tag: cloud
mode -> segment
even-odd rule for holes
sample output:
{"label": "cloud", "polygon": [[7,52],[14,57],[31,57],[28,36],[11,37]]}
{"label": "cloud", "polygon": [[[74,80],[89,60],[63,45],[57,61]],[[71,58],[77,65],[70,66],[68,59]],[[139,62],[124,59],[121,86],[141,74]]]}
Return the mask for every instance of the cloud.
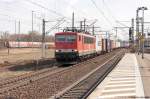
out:
{"label": "cloud", "polygon": [[18,0],[1,0],[1,2],[6,3],[13,3]]}

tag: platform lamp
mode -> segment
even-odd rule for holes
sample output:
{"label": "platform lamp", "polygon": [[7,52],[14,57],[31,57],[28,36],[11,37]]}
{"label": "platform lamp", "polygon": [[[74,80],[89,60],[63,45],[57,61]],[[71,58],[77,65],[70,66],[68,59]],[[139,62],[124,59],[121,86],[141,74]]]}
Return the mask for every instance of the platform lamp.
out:
{"label": "platform lamp", "polygon": [[142,28],[141,26],[142,30],[142,59],[144,59],[144,10],[148,10],[148,8],[146,7],[139,7],[139,10],[142,10]]}

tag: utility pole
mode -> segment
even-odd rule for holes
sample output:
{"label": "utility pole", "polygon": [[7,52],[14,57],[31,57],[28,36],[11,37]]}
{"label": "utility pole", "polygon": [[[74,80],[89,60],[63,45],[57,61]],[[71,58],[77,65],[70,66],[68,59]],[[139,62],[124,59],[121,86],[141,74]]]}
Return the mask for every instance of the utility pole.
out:
{"label": "utility pole", "polygon": [[85,18],[84,21],[84,32],[85,32],[86,20]]}
{"label": "utility pole", "polygon": [[74,33],[74,11],[72,14],[72,30]]}
{"label": "utility pole", "polygon": [[[16,31],[18,31],[16,29],[17,25],[16,27],[17,24],[15,19],[15,28],[14,26],[15,30],[14,28],[15,32],[14,30],[15,34],[15,41],[16,39],[16,33],[17,35]],[[8,40],[8,56],[10,54],[10,50],[9,39]]]}
{"label": "utility pole", "polygon": [[80,21],[80,29],[82,32],[82,22],[84,21]]}
{"label": "utility pole", "polygon": [[32,50],[33,48],[33,31],[34,27],[33,26],[34,22],[33,18],[34,14],[34,11],[32,11],[32,32],[31,36],[32,42]]}
{"label": "utility pole", "polygon": [[144,59],[144,9],[142,9],[142,26],[141,24],[142,32],[142,40],[141,38],[142,42],[142,59]]}
{"label": "utility pole", "polygon": [[117,34],[118,36],[117,31],[118,33],[117,28],[116,26],[116,30],[115,41],[115,47],[117,44],[116,45],[117,42]]}
{"label": "utility pole", "polygon": [[[140,35],[138,35],[139,39],[139,43],[141,41],[142,46],[143,47],[139,46],[140,50],[142,47],[142,59],[144,59],[144,10],[148,10],[147,7],[140,7],[137,9],[137,13],[138,15],[138,11],[141,10],[142,10],[142,20],[141,24],[142,32],[142,36]],[[139,18],[138,19],[139,21]],[[139,54],[139,53],[138,52],[138,54]]]}
{"label": "utility pole", "polygon": [[118,30],[117,32],[117,26],[116,29],[116,39],[118,34],[117,35]]}
{"label": "utility pole", "polygon": [[16,23],[16,19],[15,22],[15,36],[16,34],[16,26],[17,28]]}
{"label": "utility pole", "polygon": [[42,58],[46,57],[45,56],[45,22],[46,22],[44,18],[42,21],[43,26],[42,24]]}
{"label": "utility pole", "polygon": [[132,34],[133,36],[132,31],[132,27],[130,27],[129,30],[129,46],[132,47]]}
{"label": "utility pole", "polygon": [[134,19],[131,19],[131,27],[129,29],[129,39],[130,47],[133,48],[134,42]]}
{"label": "utility pole", "polygon": [[18,28],[18,46],[20,49],[20,21],[19,19]]}
{"label": "utility pole", "polygon": [[145,40],[144,35],[144,10],[147,10],[147,8],[145,7],[140,8],[142,9],[142,59],[144,59],[144,40],[145,42],[144,38]]}
{"label": "utility pole", "polygon": [[95,33],[94,34],[95,30],[94,25],[93,24],[92,30],[93,36]]}
{"label": "utility pole", "polygon": [[132,21],[131,27],[132,25],[132,42],[134,46],[134,21],[133,17],[131,21]]}
{"label": "utility pole", "polygon": [[139,30],[139,7],[136,11],[136,42],[138,55],[139,55],[140,47],[140,39],[139,35],[140,37]]}

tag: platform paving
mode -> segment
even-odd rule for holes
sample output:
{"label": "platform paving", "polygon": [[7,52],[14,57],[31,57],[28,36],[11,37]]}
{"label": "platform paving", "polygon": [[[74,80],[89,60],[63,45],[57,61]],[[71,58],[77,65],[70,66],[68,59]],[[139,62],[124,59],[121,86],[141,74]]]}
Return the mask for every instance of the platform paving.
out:
{"label": "platform paving", "polygon": [[88,98],[89,99],[133,99],[134,97],[138,99],[144,99],[145,95],[144,94],[143,84],[141,78],[141,76],[138,63],[135,54],[127,53],[126,53],[124,57],[122,59],[113,70],[103,81],[93,92]]}
{"label": "platform paving", "polygon": [[136,55],[140,68],[141,75],[143,83],[145,97],[147,97],[144,99],[150,99],[150,54],[144,54],[144,59],[141,58],[141,55],[137,55],[136,53]]}

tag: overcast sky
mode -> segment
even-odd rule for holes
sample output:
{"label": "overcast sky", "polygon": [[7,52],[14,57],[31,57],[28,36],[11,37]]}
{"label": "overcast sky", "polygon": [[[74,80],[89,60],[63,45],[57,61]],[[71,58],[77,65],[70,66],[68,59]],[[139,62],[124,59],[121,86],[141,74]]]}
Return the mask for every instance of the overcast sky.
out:
{"label": "overcast sky", "polygon": [[[96,18],[98,20],[96,24],[96,26],[100,26],[102,31],[103,30],[107,30],[112,31],[113,27],[126,25],[127,26],[131,26],[131,22],[123,22],[126,21],[131,21],[131,18],[135,18],[136,14],[136,11],[137,7],[145,6],[149,8],[150,9],[150,1],[148,0],[0,0],[0,31],[8,31],[12,33],[16,32],[15,31],[15,19],[17,23],[18,26],[18,22],[20,19],[21,25],[21,33],[26,33],[31,30],[31,26],[32,20],[31,22],[32,11],[34,11],[34,30],[42,32],[41,31],[42,27],[41,26],[41,18],[45,18],[47,20],[52,21],[48,23],[46,29],[48,30],[56,24],[58,19],[60,19],[64,17],[67,22],[64,22],[62,26],[66,26],[66,27],[71,25],[71,16],[72,12],[75,12],[75,18],[76,26],[78,26],[80,21],[86,18],[89,24],[93,22]],[[125,35],[127,35],[127,31],[125,28],[124,30],[120,30],[119,33],[120,38],[125,38]],[[146,11],[145,12],[145,21],[150,21],[150,10],[148,10]],[[117,22],[115,21],[121,21],[121,25]],[[53,33],[54,31],[50,32]],[[148,28],[148,26],[145,27]]]}

